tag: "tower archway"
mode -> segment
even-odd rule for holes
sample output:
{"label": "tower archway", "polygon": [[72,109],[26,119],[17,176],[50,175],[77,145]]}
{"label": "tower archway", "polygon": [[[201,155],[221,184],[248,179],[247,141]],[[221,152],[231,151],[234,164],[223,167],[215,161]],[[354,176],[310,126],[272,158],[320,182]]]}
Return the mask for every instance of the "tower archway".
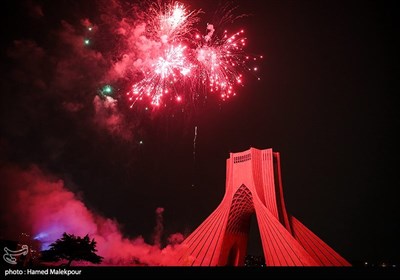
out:
{"label": "tower archway", "polygon": [[249,234],[251,215],[255,214],[260,234],[265,260],[267,266],[351,266],[347,261],[293,216],[287,213],[284,200],[280,164],[280,154],[270,149],[262,150],[251,148],[246,151],[238,153],[231,153],[227,160],[226,185],[225,195],[220,204],[198,228],[184,240],[176,254],[176,265],[203,266],[232,265],[237,266],[244,265],[244,262]]}

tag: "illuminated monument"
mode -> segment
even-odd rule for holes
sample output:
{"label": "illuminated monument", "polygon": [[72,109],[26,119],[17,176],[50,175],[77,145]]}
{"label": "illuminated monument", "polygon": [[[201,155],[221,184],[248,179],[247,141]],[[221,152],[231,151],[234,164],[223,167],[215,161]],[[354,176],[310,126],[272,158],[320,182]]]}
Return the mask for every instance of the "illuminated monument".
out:
{"label": "illuminated monument", "polygon": [[307,228],[298,220],[286,212],[281,178],[279,153],[275,152],[271,149],[260,150],[252,148],[240,153],[231,153],[227,160],[226,189],[223,200],[213,213],[189,236],[183,241],[176,257],[177,264],[183,266],[243,266],[245,257],[250,226],[251,215],[255,213],[259,228],[265,258],[267,266],[351,266],[348,262]]}

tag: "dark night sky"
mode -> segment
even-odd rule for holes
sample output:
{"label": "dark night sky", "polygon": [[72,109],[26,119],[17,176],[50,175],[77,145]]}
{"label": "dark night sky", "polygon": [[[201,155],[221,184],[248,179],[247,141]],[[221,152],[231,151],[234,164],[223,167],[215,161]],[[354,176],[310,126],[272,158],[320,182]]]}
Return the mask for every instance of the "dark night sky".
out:
{"label": "dark night sky", "polygon": [[[260,82],[250,76],[235,98],[222,104],[213,99],[183,113],[173,108],[149,114],[133,112],[120,91],[116,95],[128,136],[110,133],[93,122],[93,99],[104,82],[96,80],[103,68],[86,71],[85,65],[75,71],[83,75],[66,86],[53,70],[58,58],[64,62],[68,60],[67,49],[60,44],[57,37],[63,19],[76,28],[81,18],[89,18],[94,24],[99,18],[96,1],[33,1],[6,1],[8,9],[2,13],[1,38],[1,64],[0,141],[1,163],[21,165],[36,164],[49,173],[64,179],[69,188],[80,195],[89,208],[106,217],[115,218],[123,227],[123,232],[130,236],[144,235],[149,240],[155,224],[155,208],[164,207],[165,236],[176,231],[190,233],[214,210],[223,197],[225,182],[225,162],[230,152],[238,152],[253,147],[261,149],[271,148],[281,153],[284,192],[287,210],[348,260],[386,260],[399,261],[399,227],[397,155],[398,151],[396,131],[399,126],[395,81],[395,55],[394,1],[236,1],[237,12],[251,15],[240,19],[231,27],[244,26],[247,32],[249,52],[265,56],[260,65]],[[36,62],[34,58],[22,60],[15,53],[15,40],[34,42],[43,49],[47,59]],[[195,8],[201,8],[208,14],[216,8],[212,1],[183,1]],[[100,38],[92,46],[105,51],[115,43],[114,38]],[[74,114],[62,109],[66,102],[83,104],[83,109]],[[195,164],[193,160],[193,127],[198,126]],[[261,253],[253,237],[248,252],[255,254]],[[44,88],[37,80],[46,82]],[[72,63],[69,71],[75,72]],[[36,8],[41,7],[42,14]]]}

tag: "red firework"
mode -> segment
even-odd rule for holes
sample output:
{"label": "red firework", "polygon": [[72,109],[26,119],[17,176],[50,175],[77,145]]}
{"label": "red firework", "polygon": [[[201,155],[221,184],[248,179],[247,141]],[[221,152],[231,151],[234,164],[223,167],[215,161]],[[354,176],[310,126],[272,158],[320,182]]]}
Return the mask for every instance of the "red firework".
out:
{"label": "red firework", "polygon": [[138,101],[149,101],[151,105],[158,106],[163,103],[164,99],[173,100],[180,102],[186,98],[195,98],[204,93],[218,94],[222,101],[236,95],[236,87],[243,84],[243,73],[247,71],[257,71],[257,67],[249,68],[249,62],[258,59],[245,53],[246,40],[243,29],[229,36],[228,31],[224,31],[222,38],[218,38],[213,24],[207,24],[207,34],[202,35],[194,31],[193,25],[198,21],[198,16],[201,12],[200,10],[190,11],[182,4],[177,1],[163,5],[158,4],[150,6],[148,14],[146,39],[153,41],[158,46],[156,54],[146,60],[145,67],[141,69],[142,79],[131,86],[131,90],[127,94],[132,106]]}

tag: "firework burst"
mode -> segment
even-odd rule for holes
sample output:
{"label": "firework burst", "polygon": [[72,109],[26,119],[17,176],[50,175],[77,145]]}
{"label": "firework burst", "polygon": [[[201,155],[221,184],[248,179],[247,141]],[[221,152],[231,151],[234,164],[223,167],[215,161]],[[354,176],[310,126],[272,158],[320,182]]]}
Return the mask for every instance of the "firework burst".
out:
{"label": "firework burst", "polygon": [[[244,29],[230,36],[225,29],[222,39],[213,39],[214,28],[212,24],[207,27],[209,31],[195,51],[195,55],[197,67],[197,72],[195,76],[199,78],[195,81],[202,84],[211,93],[215,92],[220,94],[221,99],[225,100],[236,94],[235,87],[243,84],[243,72],[252,70],[247,66],[250,56],[245,54],[244,49],[246,43],[246,39],[244,36]],[[195,36],[199,39],[201,35]]]}
{"label": "firework burst", "polygon": [[146,33],[147,39],[156,42],[158,47],[156,54],[149,60],[141,71],[142,77],[139,81],[133,84],[127,94],[132,108],[137,102],[148,101],[151,105],[159,106],[167,100],[181,102],[185,99],[193,100],[209,93],[218,95],[222,101],[236,95],[236,87],[243,85],[243,73],[247,71],[257,71],[256,67],[248,67],[249,63],[257,59],[245,53],[246,39],[244,35],[244,29],[230,35],[226,29],[221,37],[217,36],[214,24],[207,24],[206,34],[202,35],[194,28],[194,24],[198,22],[201,10],[190,11],[182,4],[178,2],[173,2],[166,4],[151,4],[147,16],[147,29]]}
{"label": "firework burst", "polygon": [[[142,100],[145,98],[149,99],[152,105],[159,106],[163,95],[167,95],[175,84],[189,74],[192,66],[187,61],[184,52],[187,47],[180,45],[176,46],[172,45],[165,50],[164,55],[159,57],[152,66],[145,74],[145,78],[132,86],[132,90],[127,94],[130,95],[129,99],[132,103],[131,107],[138,101]],[[177,101],[180,101],[180,97],[176,96]]]}

